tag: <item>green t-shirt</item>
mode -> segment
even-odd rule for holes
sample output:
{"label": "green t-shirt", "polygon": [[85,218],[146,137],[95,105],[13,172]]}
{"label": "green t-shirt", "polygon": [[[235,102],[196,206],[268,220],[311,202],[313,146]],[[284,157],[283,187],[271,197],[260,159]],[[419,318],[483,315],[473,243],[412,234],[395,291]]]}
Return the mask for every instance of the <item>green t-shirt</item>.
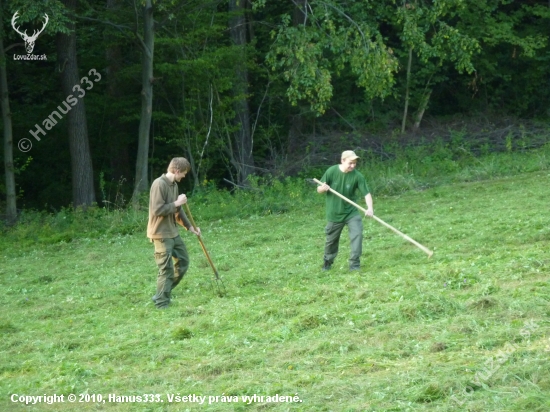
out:
{"label": "green t-shirt", "polygon": [[[335,165],[327,169],[320,181],[327,183],[332,189],[349,199],[355,201],[354,197],[357,190],[358,190],[363,199],[370,192],[364,177],[359,171],[355,170],[345,173],[340,170],[339,165]],[[343,222],[354,216],[359,214],[359,210],[355,207],[329,191],[326,194],[326,214],[328,222]]]}

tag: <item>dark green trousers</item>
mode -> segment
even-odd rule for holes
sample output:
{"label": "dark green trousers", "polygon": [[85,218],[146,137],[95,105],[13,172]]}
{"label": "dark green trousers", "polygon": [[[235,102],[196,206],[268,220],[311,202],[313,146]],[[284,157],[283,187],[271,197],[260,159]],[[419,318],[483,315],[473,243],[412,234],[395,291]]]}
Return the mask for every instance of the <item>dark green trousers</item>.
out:
{"label": "dark green trousers", "polygon": [[157,290],[153,300],[158,308],[170,305],[171,292],[180,282],[189,268],[189,256],[185,246],[180,236],[170,239],[153,239],[155,250],[154,256],[158,267],[157,286]]}
{"label": "dark green trousers", "polygon": [[325,228],[326,239],[324,255],[324,260],[330,265],[332,265],[338,253],[340,236],[344,226],[348,226],[350,241],[350,246],[351,250],[349,262],[350,269],[360,269],[360,259],[362,252],[362,235],[363,229],[362,216],[356,215],[344,222],[328,222]]}

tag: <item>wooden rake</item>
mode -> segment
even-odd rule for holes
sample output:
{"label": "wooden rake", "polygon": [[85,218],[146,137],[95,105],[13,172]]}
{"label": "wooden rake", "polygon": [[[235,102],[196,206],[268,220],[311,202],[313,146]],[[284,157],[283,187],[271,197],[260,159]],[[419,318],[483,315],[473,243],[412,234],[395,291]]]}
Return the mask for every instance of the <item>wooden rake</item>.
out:
{"label": "wooden rake", "polygon": [[[202,239],[202,235],[197,235],[199,241],[202,249],[214,273],[215,287],[217,291],[218,296],[222,296],[226,294],[225,286],[210,256]],[[184,204],[186,213],[194,229],[197,230],[197,226],[192,215],[187,203]]]}
{"label": "wooden rake", "polygon": [[[416,246],[428,255],[428,258],[431,258],[434,252],[419,243],[394,227],[385,222],[381,219],[373,215],[372,218],[383,225],[391,230],[403,238]],[[331,188],[329,188],[329,191],[357,208],[365,213],[368,211],[356,203],[347,198]],[[323,183],[317,179],[314,178],[313,181],[319,185],[322,185]]]}

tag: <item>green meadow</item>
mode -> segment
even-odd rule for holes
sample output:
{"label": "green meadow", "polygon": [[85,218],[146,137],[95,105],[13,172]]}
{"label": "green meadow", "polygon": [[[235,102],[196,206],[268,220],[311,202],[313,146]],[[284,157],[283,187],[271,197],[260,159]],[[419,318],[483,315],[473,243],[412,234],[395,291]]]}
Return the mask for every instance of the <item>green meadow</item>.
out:
{"label": "green meadow", "polygon": [[[362,269],[357,273],[348,271],[349,241],[344,229],[338,258],[330,271],[321,271],[324,240],[324,200],[304,178],[321,177],[321,170],[311,170],[300,179],[257,181],[251,190],[233,194],[207,189],[189,199],[189,205],[225,287],[225,294],[217,293],[211,269],[194,235],[181,230],[192,260],[188,274],[175,291],[171,308],[159,312],[150,300],[155,291],[156,271],[152,246],[145,237],[147,212],[118,208],[77,211],[61,210],[54,214],[26,212],[16,228],[4,228],[1,237],[0,410],[11,411],[517,411],[550,412],[550,148],[525,153],[505,153],[477,158],[418,161],[403,158],[390,163],[370,159],[360,166],[373,190],[376,215],[435,252],[432,258],[375,221],[365,218]],[[63,395],[64,402],[25,404],[25,396]],[[76,394],[76,402],[68,402],[69,394]]]}

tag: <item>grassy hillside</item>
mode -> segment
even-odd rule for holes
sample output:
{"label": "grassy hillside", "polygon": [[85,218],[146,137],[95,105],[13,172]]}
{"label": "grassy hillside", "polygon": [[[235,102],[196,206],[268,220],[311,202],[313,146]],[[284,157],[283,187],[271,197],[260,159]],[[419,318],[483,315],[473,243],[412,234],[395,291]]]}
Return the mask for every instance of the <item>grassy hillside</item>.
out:
{"label": "grassy hillside", "polygon": [[[156,311],[150,299],[155,292],[156,271],[151,248],[143,234],[98,236],[51,244],[3,242],[1,276],[0,408],[9,411],[196,411],[550,411],[550,280],[550,172],[540,171],[486,181],[450,184],[391,196],[375,196],[375,214],[436,252],[431,258],[373,220],[365,220],[363,266],[361,272],[348,272],[349,241],[344,230],[339,257],[331,271],[321,272],[324,237],[324,204],[322,196],[312,193],[303,207],[285,213],[203,220],[207,210],[223,207],[215,202],[196,204],[196,220],[228,291],[219,298],[211,286],[212,273],[196,239],[190,233],[182,233],[192,259],[191,270],[175,292],[173,304],[167,311]],[[12,395],[64,395],[65,403],[26,405],[9,401]],[[109,403],[109,393],[118,396],[157,394],[163,402]],[[203,406],[170,396],[206,396]],[[272,402],[275,395],[290,396],[293,403]],[[67,394],[77,394],[77,403],[67,403]],[[259,396],[244,403],[242,396]]]}

